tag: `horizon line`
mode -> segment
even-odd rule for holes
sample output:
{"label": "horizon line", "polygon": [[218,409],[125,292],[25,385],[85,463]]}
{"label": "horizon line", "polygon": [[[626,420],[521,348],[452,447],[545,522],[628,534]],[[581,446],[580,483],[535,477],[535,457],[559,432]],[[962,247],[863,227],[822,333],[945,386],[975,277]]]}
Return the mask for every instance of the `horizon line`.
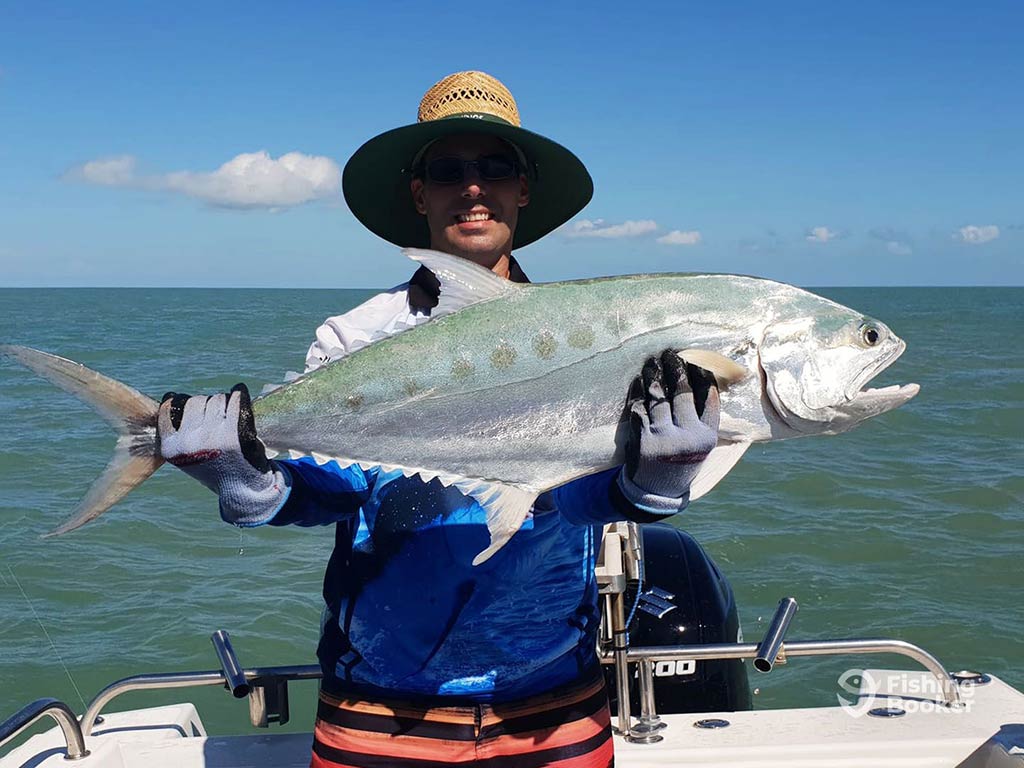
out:
{"label": "horizon line", "polygon": [[[390,290],[396,286],[381,287],[373,286],[318,287],[298,286],[217,286],[199,285],[195,286],[137,285],[119,286],[113,285],[0,285],[0,290],[208,290],[212,291],[223,290],[288,290],[321,291],[354,290],[362,291],[373,290],[382,292]],[[988,283],[978,284],[973,283],[961,284],[946,283],[926,284],[892,284],[872,285],[850,284],[810,285],[789,284],[805,289],[834,288],[1013,288],[1024,288],[1024,284],[992,284]],[[773,278],[764,278],[785,283],[786,281]],[[532,283],[541,286],[544,282]]]}

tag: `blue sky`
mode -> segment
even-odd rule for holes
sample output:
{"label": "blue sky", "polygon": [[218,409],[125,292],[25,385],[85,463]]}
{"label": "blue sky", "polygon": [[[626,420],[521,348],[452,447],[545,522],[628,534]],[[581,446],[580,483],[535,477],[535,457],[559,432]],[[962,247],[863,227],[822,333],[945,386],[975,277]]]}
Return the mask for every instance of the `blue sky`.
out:
{"label": "blue sky", "polygon": [[[345,207],[332,175],[361,143],[384,130],[414,121],[417,103],[428,86],[452,71],[481,68],[504,80],[518,100],[524,125],[569,146],[586,162],[597,184],[594,200],[568,227],[517,253],[535,281],[643,271],[706,271],[757,274],[803,285],[1024,284],[1024,53],[1020,44],[1024,5],[1018,2],[703,3],[573,4],[529,1],[503,4],[386,3],[36,3],[6,6],[0,31],[0,285],[376,287],[401,282],[411,269],[393,247],[364,231]],[[232,186],[229,170],[247,162],[264,173],[265,188]],[[305,183],[284,188],[289,172]]]}

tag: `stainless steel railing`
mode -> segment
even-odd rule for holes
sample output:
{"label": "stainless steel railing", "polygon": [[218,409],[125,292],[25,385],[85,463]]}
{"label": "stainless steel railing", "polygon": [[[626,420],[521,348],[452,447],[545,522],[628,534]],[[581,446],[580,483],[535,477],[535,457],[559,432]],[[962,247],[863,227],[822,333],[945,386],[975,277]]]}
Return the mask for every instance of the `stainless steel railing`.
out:
{"label": "stainless steel railing", "polygon": [[[286,687],[287,681],[296,680],[319,679],[322,675],[319,665],[305,665],[264,668],[243,669],[231,645],[228,633],[223,630],[217,630],[210,636],[222,670],[132,676],[116,681],[99,692],[88,705],[81,719],[81,732],[90,736],[102,709],[114,699],[121,695],[132,691],[168,689],[217,685],[225,687],[237,698],[250,697],[250,716],[254,725],[266,725],[268,721],[263,683]],[[281,705],[287,707],[286,694]],[[286,722],[287,716],[279,722]]]}
{"label": "stainless steel railing", "polygon": [[[625,596],[628,582],[643,586],[643,538],[637,524],[621,522],[606,526],[595,570],[599,591],[605,600],[598,653],[602,664],[614,664],[617,702],[617,732],[630,742],[655,743],[663,738],[656,732],[663,727],[655,709],[652,667],[654,661],[753,659],[755,669],[763,673],[771,671],[776,662],[784,663],[787,657],[890,653],[912,658],[930,671],[937,681],[943,704],[950,708],[962,706],[957,684],[938,660],[922,648],[901,640],[878,638],[844,640],[786,641],[785,637],[799,605],[793,597],[782,598],[762,641],[757,644],[717,644],[682,646],[629,647]],[[633,725],[630,703],[630,663],[638,664],[636,677],[641,711],[638,724]],[[661,600],[660,596],[637,592],[636,605],[643,609],[645,598],[662,611],[652,613],[659,617],[673,610],[671,600]]]}
{"label": "stainless steel railing", "polygon": [[[102,710],[115,698],[132,691],[211,686],[227,686],[228,680],[222,671],[205,671],[132,676],[116,681],[102,690],[89,704],[81,721],[82,733],[90,735]],[[254,668],[240,670],[245,680],[251,684],[262,679],[291,680],[306,680],[319,679],[322,675],[320,665],[298,665],[266,668]]]}
{"label": "stainless steel railing", "polygon": [[[890,653],[904,656],[914,659],[931,672],[936,679],[945,705],[955,707],[960,705],[961,701],[957,686],[944,667],[933,655],[916,645],[898,639],[869,638],[867,639],[804,641],[787,641],[783,646],[786,657]],[[728,659],[747,659],[756,657],[759,644],[711,644],[690,646],[632,647],[627,652],[628,662],[638,662],[643,660],[660,661]],[[605,652],[601,659],[604,664],[614,663],[613,654]]]}
{"label": "stainless steel railing", "polygon": [[31,703],[0,724],[0,746],[14,738],[44,717],[50,717],[55,720],[63,733],[67,749],[65,759],[76,760],[88,756],[89,752],[85,747],[82,729],[72,710],[63,702],[53,698],[43,698]]}
{"label": "stainless steel railing", "polygon": [[[619,704],[617,731],[629,741],[651,743],[662,740],[655,731],[662,727],[654,709],[653,676],[648,673],[652,661],[755,659],[755,669],[762,672],[769,672],[777,660],[789,657],[890,653],[914,659],[929,671],[937,681],[943,704],[950,708],[960,708],[962,704],[957,684],[938,659],[920,647],[902,640],[879,638],[807,641],[785,641],[784,637],[797,607],[796,599],[788,597],[781,601],[761,643],[673,646],[629,647],[626,651],[619,647],[605,648],[600,654],[602,664],[617,664],[616,691]],[[639,663],[638,683],[641,706],[640,724],[632,726],[628,703],[630,678],[628,663]],[[613,607],[624,602],[624,594],[606,594]]]}
{"label": "stainless steel railing", "polygon": [[[932,654],[906,641],[881,638],[804,641],[785,641],[785,635],[797,606],[794,598],[783,598],[761,643],[638,647],[627,646],[624,590],[606,592],[609,625],[604,649],[599,653],[602,664],[616,664],[618,732],[630,741],[652,743],[662,740],[657,731],[664,727],[655,710],[652,665],[656,661],[731,659],[755,659],[755,668],[765,673],[788,657],[891,653],[911,658],[930,671],[937,680],[944,705],[951,708],[962,706],[956,682]],[[211,636],[222,670],[141,675],[120,679],[100,691],[89,704],[79,722],[68,705],[55,699],[39,699],[0,724],[0,746],[48,715],[59,724],[67,745],[67,758],[74,760],[89,754],[85,747],[85,737],[91,736],[103,708],[120,695],[133,691],[222,685],[240,699],[249,696],[251,721],[256,725],[287,721],[287,683],[292,680],[314,680],[323,676],[318,664],[244,669],[239,663],[225,631],[219,630]],[[639,722],[633,726],[629,705],[631,678],[628,665],[637,663],[640,706]],[[614,580],[624,582],[624,572]]]}

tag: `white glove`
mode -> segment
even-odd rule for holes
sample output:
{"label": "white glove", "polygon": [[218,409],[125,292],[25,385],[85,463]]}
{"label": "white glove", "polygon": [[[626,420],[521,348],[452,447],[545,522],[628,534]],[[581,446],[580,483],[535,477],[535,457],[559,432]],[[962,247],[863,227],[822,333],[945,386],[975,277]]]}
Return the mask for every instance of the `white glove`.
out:
{"label": "white glove", "polygon": [[248,527],[260,525],[271,520],[287,499],[290,489],[290,476],[283,467],[267,459],[264,446],[257,437],[249,392],[244,384],[237,384],[229,393],[210,396],[193,396],[171,392],[165,395],[160,405],[157,429],[161,453],[164,459],[185,471],[219,496],[221,516],[226,521],[239,526]]}
{"label": "white glove", "polygon": [[630,432],[626,450],[626,462],[619,476],[619,487],[626,499],[634,505],[663,512],[681,511],[688,503],[690,485],[705,458],[716,445],[720,416],[719,394],[714,374],[680,359],[675,351],[669,349],[645,362],[641,374],[632,383],[627,399],[630,418]]}

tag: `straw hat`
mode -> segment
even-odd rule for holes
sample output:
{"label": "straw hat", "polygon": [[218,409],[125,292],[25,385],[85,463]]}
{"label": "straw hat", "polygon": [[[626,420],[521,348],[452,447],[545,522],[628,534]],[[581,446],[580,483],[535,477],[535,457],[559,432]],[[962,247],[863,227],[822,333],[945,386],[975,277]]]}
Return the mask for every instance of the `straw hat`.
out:
{"label": "straw hat", "polygon": [[419,106],[417,123],[390,130],[369,140],[350,158],[343,172],[343,194],[354,215],[372,232],[401,247],[430,247],[430,236],[425,217],[415,210],[410,190],[412,170],[422,151],[431,143],[445,136],[468,133],[494,135],[511,143],[525,155],[530,186],[530,203],[520,210],[512,247],[524,247],[566,222],[588,203],[593,193],[593,183],[584,165],[572,152],[549,139],[520,127],[518,107],[510,92],[501,82],[484,72],[468,71],[451,74],[428,89]]}

